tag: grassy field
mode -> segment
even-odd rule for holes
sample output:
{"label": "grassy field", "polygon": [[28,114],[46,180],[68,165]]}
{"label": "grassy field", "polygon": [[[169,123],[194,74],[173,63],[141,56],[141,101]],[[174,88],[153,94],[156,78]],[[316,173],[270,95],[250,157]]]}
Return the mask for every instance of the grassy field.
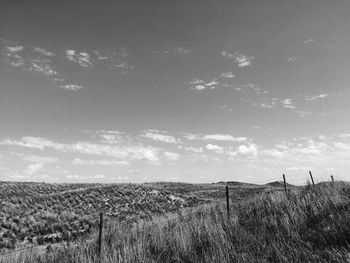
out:
{"label": "grassy field", "polygon": [[129,223],[142,219],[150,219],[154,216],[176,211],[182,208],[194,206],[209,202],[204,198],[198,198],[192,195],[186,195],[161,189],[157,190],[146,185],[127,184],[117,185],[81,184],[62,184],[24,183],[11,183],[1,182],[0,187],[0,254],[6,250],[35,245],[53,244],[64,241],[73,241],[81,236],[88,235],[95,229],[98,223],[99,212],[103,213],[110,218]]}
{"label": "grassy field", "polygon": [[[231,217],[227,217],[225,206],[219,202],[206,204],[157,217],[152,220],[140,220],[134,223],[113,222],[107,223],[104,230],[101,262],[350,262],[350,186],[341,182],[333,184],[322,184],[312,187],[293,188],[287,195],[282,191],[264,191],[236,202],[231,202]],[[2,259],[1,263],[36,262],[49,263],[68,262],[99,262],[97,246],[97,233],[93,233],[90,237],[72,245],[63,245],[49,249],[19,252]],[[197,189],[190,192],[202,191],[204,189]],[[240,191],[238,186],[234,191]]]}

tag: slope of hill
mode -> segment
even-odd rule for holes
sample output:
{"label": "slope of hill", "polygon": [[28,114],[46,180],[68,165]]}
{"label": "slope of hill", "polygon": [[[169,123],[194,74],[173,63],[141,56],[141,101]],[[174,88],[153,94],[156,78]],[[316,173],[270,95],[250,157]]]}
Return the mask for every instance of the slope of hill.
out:
{"label": "slope of hill", "polygon": [[161,190],[156,190],[142,185],[126,184],[122,185],[74,184],[69,185],[33,183],[2,183],[0,185],[0,250],[4,248],[10,249],[19,245],[26,246],[34,244],[42,244],[73,240],[79,236],[87,234],[97,225],[98,213],[102,212],[111,218],[121,221],[135,221],[139,219],[149,219],[156,215],[172,212],[184,207],[196,205],[207,201],[191,196],[186,196]]}

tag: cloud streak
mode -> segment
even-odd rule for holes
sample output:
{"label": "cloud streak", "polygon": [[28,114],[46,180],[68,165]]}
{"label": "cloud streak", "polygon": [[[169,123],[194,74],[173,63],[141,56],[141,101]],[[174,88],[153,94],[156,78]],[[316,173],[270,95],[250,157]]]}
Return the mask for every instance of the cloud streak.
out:
{"label": "cloud streak", "polygon": [[23,138],[20,140],[8,140],[8,139],[0,141],[0,145],[10,145],[23,147],[36,149],[41,150],[47,149],[51,149],[62,152],[72,152],[89,155],[106,156],[128,161],[137,160],[159,161],[159,149],[154,147],[134,146],[119,146],[90,143],[88,142],[79,142],[71,144],[63,143],[59,143],[40,137],[34,137],[28,136]]}

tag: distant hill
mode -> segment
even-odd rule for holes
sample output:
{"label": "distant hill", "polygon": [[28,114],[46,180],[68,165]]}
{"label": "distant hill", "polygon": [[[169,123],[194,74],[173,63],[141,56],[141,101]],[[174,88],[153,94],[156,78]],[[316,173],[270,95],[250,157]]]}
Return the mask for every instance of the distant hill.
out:
{"label": "distant hill", "polygon": [[[284,182],[282,181],[275,181],[271,182],[264,184],[268,186],[279,187],[284,187]],[[287,184],[286,183],[287,187],[294,187],[296,186],[288,183]]]}
{"label": "distant hill", "polygon": [[242,182],[236,181],[220,181],[215,184],[223,184],[231,186],[235,186],[250,187],[254,186],[254,187],[258,186],[257,184],[249,183]]}

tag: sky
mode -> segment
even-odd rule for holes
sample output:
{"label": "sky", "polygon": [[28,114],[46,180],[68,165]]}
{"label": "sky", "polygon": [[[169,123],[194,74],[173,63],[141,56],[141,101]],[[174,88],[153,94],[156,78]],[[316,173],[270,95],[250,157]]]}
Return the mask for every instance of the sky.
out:
{"label": "sky", "polygon": [[316,182],[330,180],[330,174],[337,180],[350,180],[350,0],[154,0],[144,1],[140,0],[12,1],[0,2],[0,181],[35,181],[55,183],[99,182],[104,183],[137,183],[155,181],[177,181],[195,183],[208,183],[228,180],[258,183],[281,180],[284,173],[289,183],[304,184],[308,179],[308,170],[312,171]]}

